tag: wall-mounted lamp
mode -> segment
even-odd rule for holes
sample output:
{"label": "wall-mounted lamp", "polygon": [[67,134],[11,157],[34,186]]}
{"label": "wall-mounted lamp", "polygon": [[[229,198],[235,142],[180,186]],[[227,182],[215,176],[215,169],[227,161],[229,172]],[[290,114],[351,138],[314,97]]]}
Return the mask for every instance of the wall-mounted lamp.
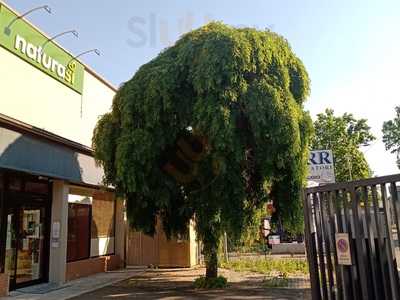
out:
{"label": "wall-mounted lamp", "polygon": [[42,6],[41,6],[33,8],[21,15],[16,17],[12,20],[10,22],[4,29],[4,33],[8,36],[11,34],[11,26],[18,20],[35,11],[38,10],[42,9],[46,11],[47,13],[51,14],[51,9],[48,5],[44,5]]}
{"label": "wall-mounted lamp", "polygon": [[[92,52],[99,56],[101,55],[99,50],[95,48],[96,49],[91,49],[83,52],[75,56],[68,62],[67,66],[73,61],[82,56],[89,53],[93,53]],[[80,115],[82,119],[83,113],[83,97],[81,97],[81,102]]]}
{"label": "wall-mounted lamp", "polygon": [[97,55],[99,56],[101,55],[99,50],[97,49],[90,49],[92,50],[88,50],[81,53],[75,56],[69,61],[67,65],[78,58],[86,54],[93,52]]}
{"label": "wall-mounted lamp", "polygon": [[48,43],[59,37],[70,33],[74,35],[77,39],[79,36],[79,35],[77,31],[75,30],[67,30],[69,31],[65,31],[58,34],[48,39],[43,43],[42,48],[43,50],[47,44]]}

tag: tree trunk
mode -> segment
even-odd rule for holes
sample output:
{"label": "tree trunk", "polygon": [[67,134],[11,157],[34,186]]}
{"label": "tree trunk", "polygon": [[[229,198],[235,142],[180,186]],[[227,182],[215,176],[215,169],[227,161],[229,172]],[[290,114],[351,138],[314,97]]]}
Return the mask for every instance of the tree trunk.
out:
{"label": "tree trunk", "polygon": [[218,275],[218,257],[217,253],[218,245],[218,240],[213,242],[212,239],[208,241],[204,241],[204,253],[206,269],[206,277],[207,279],[212,278],[216,278]]}

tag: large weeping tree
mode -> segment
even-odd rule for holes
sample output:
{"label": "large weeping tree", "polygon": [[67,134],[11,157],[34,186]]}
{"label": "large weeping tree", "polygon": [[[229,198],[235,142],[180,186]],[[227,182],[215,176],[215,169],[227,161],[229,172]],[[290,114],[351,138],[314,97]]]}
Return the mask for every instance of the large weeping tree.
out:
{"label": "large weeping tree", "polygon": [[258,31],[254,29],[237,29],[218,23],[211,23],[185,35],[172,46],[161,53],[154,59],[140,68],[133,77],[120,88],[113,101],[112,111],[100,118],[94,133],[93,144],[96,159],[104,167],[106,184],[111,184],[127,202],[127,214],[130,226],[147,234],[154,234],[157,220],[161,221],[168,237],[186,233],[190,219],[194,220],[198,237],[203,242],[206,266],[206,278],[217,277],[217,250],[221,233],[227,231],[239,234],[250,220],[255,210],[268,200],[274,201],[276,212],[287,228],[301,228],[302,218],[300,195],[305,176],[308,142],[312,126],[310,116],[303,110],[303,104],[309,93],[309,79],[301,60],[297,58],[284,38],[270,31]]}

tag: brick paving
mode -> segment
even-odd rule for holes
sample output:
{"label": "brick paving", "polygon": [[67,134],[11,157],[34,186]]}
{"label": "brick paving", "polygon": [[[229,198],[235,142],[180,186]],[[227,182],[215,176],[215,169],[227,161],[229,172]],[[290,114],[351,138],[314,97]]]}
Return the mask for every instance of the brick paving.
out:
{"label": "brick paving", "polygon": [[311,299],[309,289],[271,288],[267,288],[263,286],[264,275],[246,272],[237,272],[230,270],[221,270],[220,274],[228,278],[229,285],[226,289],[210,290],[197,290],[193,288],[193,280],[204,273],[204,269],[198,269],[172,269],[156,270],[150,269],[127,280],[119,282],[89,293],[83,294],[72,299],[88,300],[101,299],[158,299],[167,300],[190,299],[250,299],[254,300],[259,299],[297,300],[304,299]]}

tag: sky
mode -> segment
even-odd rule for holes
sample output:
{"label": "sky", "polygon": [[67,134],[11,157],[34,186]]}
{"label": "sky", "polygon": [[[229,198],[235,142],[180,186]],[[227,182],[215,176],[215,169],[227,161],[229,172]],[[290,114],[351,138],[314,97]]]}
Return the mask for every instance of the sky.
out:
{"label": "sky", "polygon": [[108,1],[102,0],[5,0],[7,4],[21,13],[40,5],[47,4],[52,8],[52,15],[43,11],[36,11],[28,16],[29,20],[50,36],[72,29],[79,31],[79,38],[69,35],[62,36],[57,41],[75,55],[92,48],[98,48],[102,56],[88,55],[81,58],[84,62],[117,87],[132,77],[139,67],[155,57],[165,48],[172,45],[182,34],[213,20],[221,21],[229,25],[253,27],[261,30],[267,28],[280,34],[288,40],[297,56],[303,61],[311,79],[311,94],[305,107],[313,117],[327,108],[333,108],[337,114],[353,113],[356,118],[366,118],[377,140],[363,150],[376,177],[400,172],[395,164],[396,156],[385,151],[381,130],[383,121],[395,118],[394,106],[400,105],[398,88],[400,84],[400,0],[331,0],[273,0],[249,0],[245,1],[227,0],[185,0]]}

